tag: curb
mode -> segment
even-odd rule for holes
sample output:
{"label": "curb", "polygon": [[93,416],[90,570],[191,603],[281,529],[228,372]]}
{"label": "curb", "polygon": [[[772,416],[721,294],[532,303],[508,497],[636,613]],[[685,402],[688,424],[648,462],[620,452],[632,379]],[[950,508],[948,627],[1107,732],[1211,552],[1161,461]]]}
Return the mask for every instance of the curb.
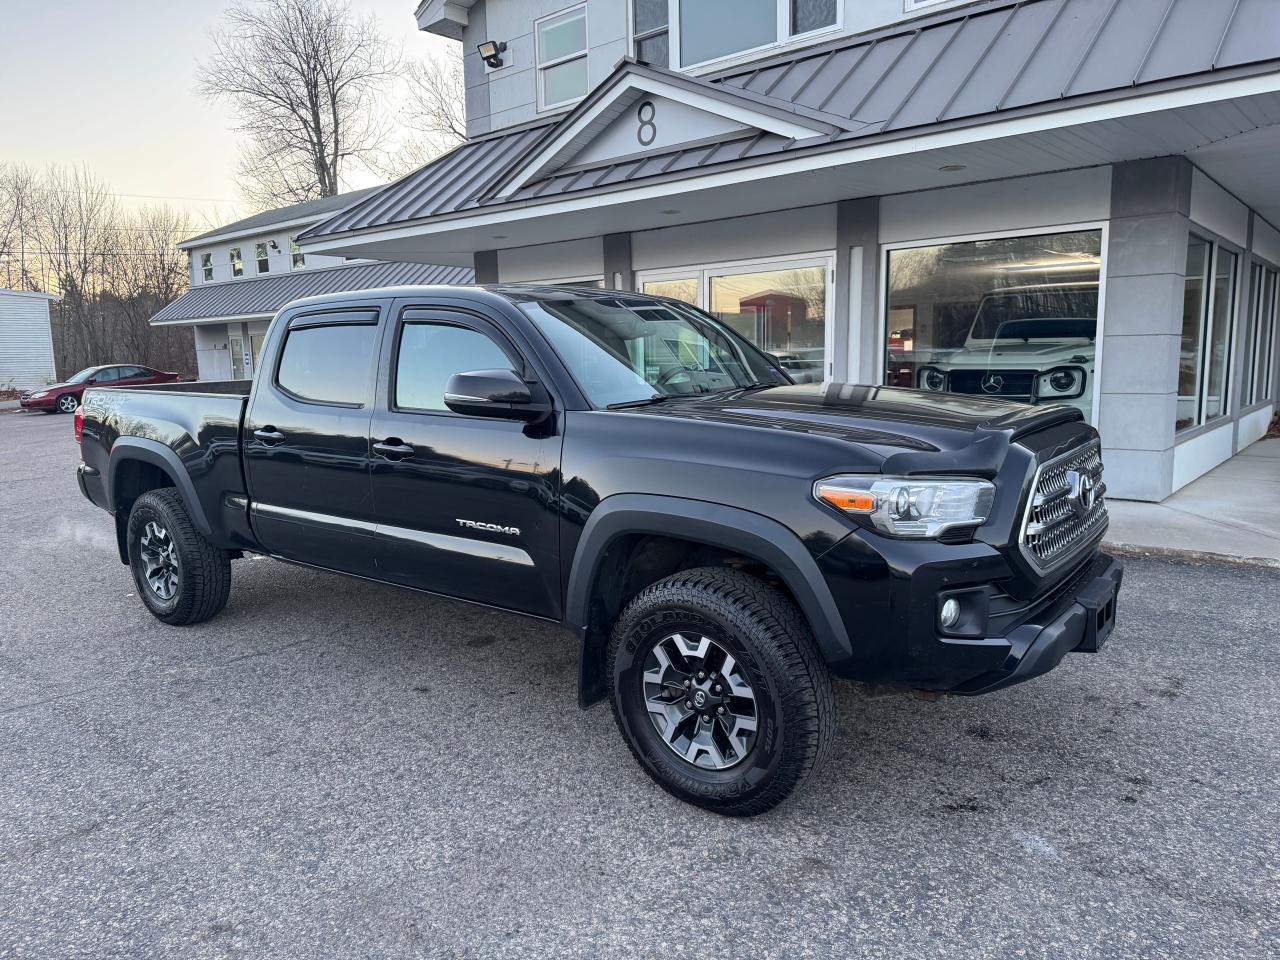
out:
{"label": "curb", "polygon": [[1264,557],[1251,557],[1177,548],[1161,547],[1118,542],[1104,541],[1102,545],[1106,551],[1124,556],[1179,560],[1197,563],[1218,563],[1258,567],[1266,569],[1280,569],[1280,559]]}

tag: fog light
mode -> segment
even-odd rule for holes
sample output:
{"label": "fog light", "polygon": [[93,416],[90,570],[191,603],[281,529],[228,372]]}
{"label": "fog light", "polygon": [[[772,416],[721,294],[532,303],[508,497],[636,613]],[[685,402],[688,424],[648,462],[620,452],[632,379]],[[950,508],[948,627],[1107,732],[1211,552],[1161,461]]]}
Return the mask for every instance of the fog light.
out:
{"label": "fog light", "polygon": [[959,619],[960,615],[960,606],[958,600],[951,598],[945,601],[942,606],[939,619],[942,627],[948,629],[955,626]]}

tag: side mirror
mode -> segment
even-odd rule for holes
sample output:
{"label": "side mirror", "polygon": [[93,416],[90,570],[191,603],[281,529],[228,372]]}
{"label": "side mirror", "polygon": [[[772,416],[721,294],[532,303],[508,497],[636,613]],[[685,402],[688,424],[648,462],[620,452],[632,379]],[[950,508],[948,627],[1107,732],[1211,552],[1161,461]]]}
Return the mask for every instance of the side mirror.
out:
{"label": "side mirror", "polygon": [[465,415],[532,422],[540,419],[550,411],[550,403],[536,402],[528,384],[514,371],[505,369],[488,369],[456,373],[448,379],[443,399],[446,405],[453,412]]}
{"label": "side mirror", "polygon": [[85,382],[86,386],[93,385],[97,383],[97,377],[90,377]]}

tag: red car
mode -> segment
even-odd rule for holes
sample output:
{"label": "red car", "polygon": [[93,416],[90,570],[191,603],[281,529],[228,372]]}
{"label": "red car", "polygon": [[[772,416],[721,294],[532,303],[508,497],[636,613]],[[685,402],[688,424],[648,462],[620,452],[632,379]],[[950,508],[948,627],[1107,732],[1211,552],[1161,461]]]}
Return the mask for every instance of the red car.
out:
{"label": "red car", "polygon": [[181,379],[179,374],[136,365],[107,365],[85,368],[61,383],[20,393],[19,404],[24,409],[48,412],[73,413],[80,404],[82,394],[87,387],[95,385],[121,386],[170,382],[175,382]]}

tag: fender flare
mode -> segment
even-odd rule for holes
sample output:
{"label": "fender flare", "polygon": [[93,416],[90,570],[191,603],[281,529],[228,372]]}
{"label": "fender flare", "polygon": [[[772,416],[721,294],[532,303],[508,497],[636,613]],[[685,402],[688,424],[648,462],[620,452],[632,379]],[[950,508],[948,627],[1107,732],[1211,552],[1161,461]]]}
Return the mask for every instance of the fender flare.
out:
{"label": "fender flare", "polygon": [[176,452],[169,447],[152,439],[128,436],[117,439],[111,449],[106,475],[105,492],[114,514],[116,508],[115,487],[121,465],[129,461],[142,461],[161,468],[171,477],[187,511],[198,531],[205,537],[212,536],[212,529],[209,523],[188,471]]}
{"label": "fender flare", "polygon": [[627,534],[649,534],[689,540],[738,553],[765,564],[777,574],[790,591],[809,622],[822,655],[830,662],[846,659],[853,649],[845,624],[817,561],[794,532],[775,520],[746,510],[697,500],[652,494],[619,494],[604,499],[590,515],[578,541],[566,592],[565,621],[581,638],[579,669],[579,702],[584,708],[604,698],[608,689],[604,669],[608,630],[591,629],[590,608],[602,559],[611,543]]}

